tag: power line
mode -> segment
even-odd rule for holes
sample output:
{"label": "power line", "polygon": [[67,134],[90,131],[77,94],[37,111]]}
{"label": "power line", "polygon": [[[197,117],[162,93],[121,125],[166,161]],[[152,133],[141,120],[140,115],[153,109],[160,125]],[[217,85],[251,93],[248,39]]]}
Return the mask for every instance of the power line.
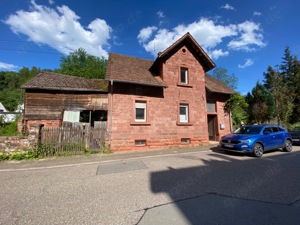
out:
{"label": "power line", "polygon": [[[0,41],[0,51],[6,51],[24,53],[35,53],[39,54],[60,55],[62,56],[67,55],[58,51],[59,45],[55,45],[58,47],[57,48],[44,44],[40,45],[33,42],[21,41],[1,40]],[[95,56],[99,55],[99,51],[89,48],[85,48],[83,49],[89,53],[87,54],[95,55]],[[135,51],[122,51],[122,53],[118,52],[118,53],[127,55],[131,55],[135,57],[139,57],[137,56],[138,51],[134,52]],[[147,54],[142,54],[142,58],[149,59],[153,60],[153,57]],[[109,52],[108,49],[107,52]],[[71,50],[70,53],[72,52]]]}

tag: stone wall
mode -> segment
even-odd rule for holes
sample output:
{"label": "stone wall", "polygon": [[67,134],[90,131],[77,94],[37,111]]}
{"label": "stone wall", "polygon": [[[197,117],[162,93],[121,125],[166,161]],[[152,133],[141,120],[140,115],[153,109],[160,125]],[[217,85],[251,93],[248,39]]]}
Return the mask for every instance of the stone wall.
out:
{"label": "stone wall", "polygon": [[9,152],[26,150],[32,148],[34,148],[38,140],[40,128],[41,127],[40,124],[32,124],[29,129],[29,135],[27,136],[6,136],[0,137],[0,152]]}
{"label": "stone wall", "polygon": [[28,137],[22,137],[14,136],[8,137],[2,136],[4,137],[0,137],[0,152],[4,152],[17,151],[28,149],[30,147],[30,143],[29,142]]}

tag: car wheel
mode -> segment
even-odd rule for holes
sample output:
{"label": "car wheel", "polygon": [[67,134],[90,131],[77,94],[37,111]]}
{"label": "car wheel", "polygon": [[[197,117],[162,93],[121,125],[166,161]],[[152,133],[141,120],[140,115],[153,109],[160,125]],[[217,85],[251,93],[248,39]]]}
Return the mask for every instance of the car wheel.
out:
{"label": "car wheel", "polygon": [[283,149],[283,150],[287,152],[291,152],[292,150],[292,141],[291,140],[287,140],[285,141],[285,145]]}
{"label": "car wheel", "polygon": [[261,144],[257,143],[256,142],[253,146],[253,155],[256,157],[260,157],[263,155],[264,149],[263,151],[263,146]]}

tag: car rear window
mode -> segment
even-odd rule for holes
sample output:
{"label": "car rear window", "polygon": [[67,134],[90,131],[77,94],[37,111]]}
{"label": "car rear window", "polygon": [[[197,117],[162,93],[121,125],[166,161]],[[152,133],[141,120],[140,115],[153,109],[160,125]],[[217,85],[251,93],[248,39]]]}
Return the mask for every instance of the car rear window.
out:
{"label": "car rear window", "polygon": [[272,127],[273,132],[279,132],[280,131],[278,127]]}

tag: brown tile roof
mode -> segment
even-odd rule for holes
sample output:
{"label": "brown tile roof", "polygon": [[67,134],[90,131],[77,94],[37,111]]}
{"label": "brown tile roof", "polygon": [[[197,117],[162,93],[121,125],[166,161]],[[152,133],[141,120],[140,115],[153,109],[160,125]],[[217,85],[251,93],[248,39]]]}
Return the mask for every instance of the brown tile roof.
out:
{"label": "brown tile roof", "polygon": [[159,76],[156,76],[149,71],[150,68],[154,61],[143,59],[112,53],[110,53],[109,56],[107,68],[106,73],[106,80],[112,80],[120,82],[131,83],[135,83],[144,85],[157,86],[166,87],[167,85],[161,80]]}
{"label": "brown tile roof", "polygon": [[104,80],[98,79],[89,79],[81,77],[72,76],[51,72],[46,72],[46,71],[38,74],[32,79],[26,83],[21,86],[21,88],[26,89],[35,89],[54,90],[58,90],[81,91],[90,91],[103,92],[107,92],[108,88],[108,82]]}
{"label": "brown tile roof", "polygon": [[205,81],[205,85],[207,89],[211,92],[221,93],[226,94],[233,94],[235,93],[232,89],[228,87],[223,83],[215,78],[207,74],[206,73]]}
{"label": "brown tile roof", "polygon": [[[159,76],[155,76],[148,70],[153,64],[154,61],[143,59],[126,56],[118,54],[110,53],[108,63],[106,75],[106,80],[112,80],[127,83],[131,83],[142,84],[146,85],[167,87],[167,85],[161,80]],[[223,83],[211,76],[206,74],[206,82],[205,80],[206,87],[209,91],[214,92],[228,94],[232,94],[235,92]]]}

